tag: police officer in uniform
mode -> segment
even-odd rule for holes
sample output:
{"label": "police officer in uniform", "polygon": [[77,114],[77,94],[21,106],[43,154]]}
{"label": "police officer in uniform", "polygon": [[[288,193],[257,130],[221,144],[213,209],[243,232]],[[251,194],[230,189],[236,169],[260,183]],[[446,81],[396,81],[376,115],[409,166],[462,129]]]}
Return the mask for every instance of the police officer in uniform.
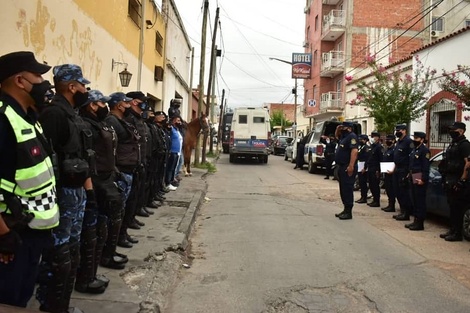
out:
{"label": "police officer in uniform", "polygon": [[360,188],[361,198],[355,201],[357,203],[367,203],[368,186],[367,181],[367,170],[366,163],[369,158],[370,154],[370,149],[368,143],[369,139],[367,135],[361,134],[358,138],[359,142],[358,155],[358,162],[364,162],[364,166],[358,174],[357,173]]}
{"label": "police officer in uniform", "polygon": [[73,64],[65,64],[53,67],[54,81],[56,93],[51,103],[42,110],[39,118],[43,126],[45,135],[51,142],[54,150],[58,155],[59,173],[57,188],[60,213],[60,222],[58,227],[53,230],[54,248],[44,254],[41,266],[45,275],[40,278],[37,294],[37,298],[41,304],[40,310],[55,313],[68,311],[72,291],[74,286],[76,273],[80,257],[80,238],[85,210],[95,210],[97,206],[90,174],[93,169],[93,155],[91,135],[84,122],[78,115],[75,110],[88,101],[88,93],[85,86],[90,83],[83,75],[80,67]]}
{"label": "police officer in uniform", "polygon": [[[35,112],[44,102],[45,93],[51,88],[51,84],[41,76],[50,70],[50,66],[36,62],[33,52],[12,52],[0,57],[0,150],[4,152],[0,154],[0,219],[0,303],[25,308],[33,293],[37,276],[39,261],[42,253],[52,242],[51,229],[57,226],[59,221],[59,211],[57,203],[53,165],[50,157],[51,149],[42,134],[42,129]],[[44,204],[38,205],[36,199]]]}
{"label": "police officer in uniform", "polygon": [[157,192],[155,196],[155,200],[160,201],[164,201],[166,198],[163,191],[165,187],[164,183],[166,163],[167,159],[168,151],[167,146],[168,148],[166,131],[164,130],[166,118],[164,111],[156,111],[155,114],[155,123],[157,130],[157,149],[156,156],[157,170],[156,187],[155,189]]}
{"label": "police officer in uniform", "polygon": [[397,199],[400,205],[400,214],[392,216],[397,220],[404,220],[406,221],[410,219],[410,215],[412,211],[412,204],[409,191],[410,191],[409,180],[408,181],[410,154],[414,146],[412,140],[407,134],[406,124],[398,124],[395,128],[395,135],[398,139],[394,152],[394,156],[395,168],[393,174],[394,188]]}
{"label": "police officer in uniform", "polygon": [[445,187],[447,196],[447,200],[450,210],[450,227],[449,231],[439,236],[447,241],[463,241],[462,230],[464,211],[468,203],[468,196],[470,189],[467,182],[468,178],[468,172],[464,166],[469,163],[470,149],[470,142],[465,138],[466,124],[456,121],[449,128],[449,134],[453,140],[445,152],[444,158],[439,167],[442,174],[445,180]]}
{"label": "police officer in uniform", "polygon": [[[389,173],[384,173],[384,180],[385,188],[388,199],[388,205],[381,209],[385,212],[395,212],[395,198],[396,200],[395,192],[393,184],[393,173],[387,172]],[[386,136],[385,145],[386,149],[384,151],[382,161],[385,162],[394,162],[394,154],[396,138],[394,134],[390,134]]]}
{"label": "police officer in uniform", "polygon": [[[112,126],[116,133],[118,142],[116,152],[116,165],[120,173],[121,179],[117,182],[122,190],[122,201],[125,207],[123,216],[117,245],[121,247],[131,248],[136,240],[128,234],[128,228],[140,229],[140,226],[136,223],[134,218],[136,206],[136,195],[132,188],[134,181],[134,173],[141,163],[140,135],[134,125],[123,119],[131,114],[131,103],[132,99],[127,97],[123,92],[116,92],[109,95],[111,99],[107,102],[110,108],[110,114],[106,117],[105,121],[108,125]],[[118,265],[112,261],[111,255],[103,253],[101,260],[101,265],[105,267],[114,268],[121,268],[122,266]]]}
{"label": "police officer in uniform", "polygon": [[172,99],[170,102],[170,106],[168,110],[168,114],[169,120],[172,120],[173,117],[177,116],[181,117],[180,107],[181,105],[181,99]]}
{"label": "police officer in uniform", "polygon": [[377,132],[372,132],[370,142],[371,142],[370,153],[369,157],[366,164],[368,177],[369,187],[371,191],[374,200],[370,203],[368,203],[368,206],[373,207],[380,207],[380,164],[382,160],[383,152],[383,147],[380,141],[380,134]]}
{"label": "police officer in uniform", "polygon": [[410,230],[415,231],[424,230],[424,220],[426,216],[426,192],[429,178],[430,158],[430,152],[424,143],[426,135],[424,132],[414,132],[413,139],[414,148],[410,155],[410,164],[409,179],[411,183],[411,192],[413,204],[413,209],[414,221],[404,226]]}
{"label": "police officer in uniform", "polygon": [[343,122],[342,124],[337,126],[335,135],[339,140],[339,145],[336,151],[335,161],[338,166],[339,186],[342,202],[344,206],[344,211],[336,215],[339,219],[344,220],[352,219],[352,210],[354,202],[354,197],[353,192],[355,177],[357,173],[357,163],[356,163],[358,151],[357,144],[357,137],[353,130],[353,126],[352,122]]}
{"label": "police officer in uniform", "polygon": [[330,134],[328,137],[324,136],[323,135],[321,140],[325,145],[324,157],[325,155],[326,176],[325,175],[324,179],[329,179],[330,176],[334,176],[333,173],[332,164],[334,160],[334,158],[337,142],[335,136],[334,138],[334,134]]}

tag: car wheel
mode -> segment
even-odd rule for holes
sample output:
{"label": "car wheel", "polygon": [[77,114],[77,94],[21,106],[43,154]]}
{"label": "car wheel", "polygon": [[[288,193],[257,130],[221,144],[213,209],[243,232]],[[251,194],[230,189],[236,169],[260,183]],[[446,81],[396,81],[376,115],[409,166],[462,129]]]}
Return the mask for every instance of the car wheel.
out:
{"label": "car wheel", "polygon": [[308,163],[308,172],[312,174],[316,173],[316,167],[311,158]]}
{"label": "car wheel", "polygon": [[463,223],[463,235],[465,239],[470,241],[470,209],[467,209],[464,214]]}

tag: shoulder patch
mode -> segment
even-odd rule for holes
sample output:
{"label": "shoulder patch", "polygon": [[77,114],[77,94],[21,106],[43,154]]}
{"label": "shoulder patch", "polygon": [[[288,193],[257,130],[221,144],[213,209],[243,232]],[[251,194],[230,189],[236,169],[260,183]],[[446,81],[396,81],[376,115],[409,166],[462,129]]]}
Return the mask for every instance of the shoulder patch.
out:
{"label": "shoulder patch", "polygon": [[351,144],[355,145],[357,142],[355,138],[352,138],[351,140]]}
{"label": "shoulder patch", "polygon": [[428,159],[430,159],[430,153],[428,153],[430,152],[426,153],[425,157]]}

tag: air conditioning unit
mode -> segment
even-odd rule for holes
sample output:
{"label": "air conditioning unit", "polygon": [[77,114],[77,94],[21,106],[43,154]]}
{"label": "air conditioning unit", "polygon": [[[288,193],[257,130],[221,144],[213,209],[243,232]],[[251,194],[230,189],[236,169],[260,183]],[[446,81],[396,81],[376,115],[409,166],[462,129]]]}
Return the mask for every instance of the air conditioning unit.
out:
{"label": "air conditioning unit", "polygon": [[441,35],[441,31],[437,31],[433,30],[431,32],[431,37],[433,38],[437,38]]}
{"label": "air conditioning unit", "polygon": [[306,48],[310,47],[309,46],[309,44],[308,40],[305,40],[303,43],[303,47]]}

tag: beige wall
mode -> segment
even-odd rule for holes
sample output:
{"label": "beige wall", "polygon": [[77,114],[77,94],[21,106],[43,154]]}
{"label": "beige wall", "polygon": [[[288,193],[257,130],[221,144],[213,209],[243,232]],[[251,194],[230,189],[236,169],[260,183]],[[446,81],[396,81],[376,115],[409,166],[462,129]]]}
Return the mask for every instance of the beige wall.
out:
{"label": "beige wall", "polygon": [[[98,1],[86,0],[67,1],[61,0],[2,0],[2,8],[0,12],[1,39],[0,54],[23,50],[34,51],[39,61],[45,61],[52,66],[65,63],[73,63],[81,66],[86,77],[92,82],[90,87],[94,89],[101,89],[106,95],[119,89],[125,92],[137,89],[137,85],[139,33],[139,28],[127,15],[128,0],[102,0]],[[163,56],[158,56],[155,50],[155,29],[145,31],[145,49],[141,85],[141,90],[161,99],[162,91],[162,83],[154,81],[154,65],[163,65]],[[125,68],[121,64],[111,72],[112,59],[129,64],[127,68],[133,75],[130,86],[122,88],[117,74]],[[153,6],[149,0],[142,1],[148,1],[146,19],[156,20],[151,16],[156,14]],[[164,29],[162,19],[157,17],[157,22],[154,28],[158,28],[164,37]],[[52,79],[52,72],[45,74],[47,79]]]}

